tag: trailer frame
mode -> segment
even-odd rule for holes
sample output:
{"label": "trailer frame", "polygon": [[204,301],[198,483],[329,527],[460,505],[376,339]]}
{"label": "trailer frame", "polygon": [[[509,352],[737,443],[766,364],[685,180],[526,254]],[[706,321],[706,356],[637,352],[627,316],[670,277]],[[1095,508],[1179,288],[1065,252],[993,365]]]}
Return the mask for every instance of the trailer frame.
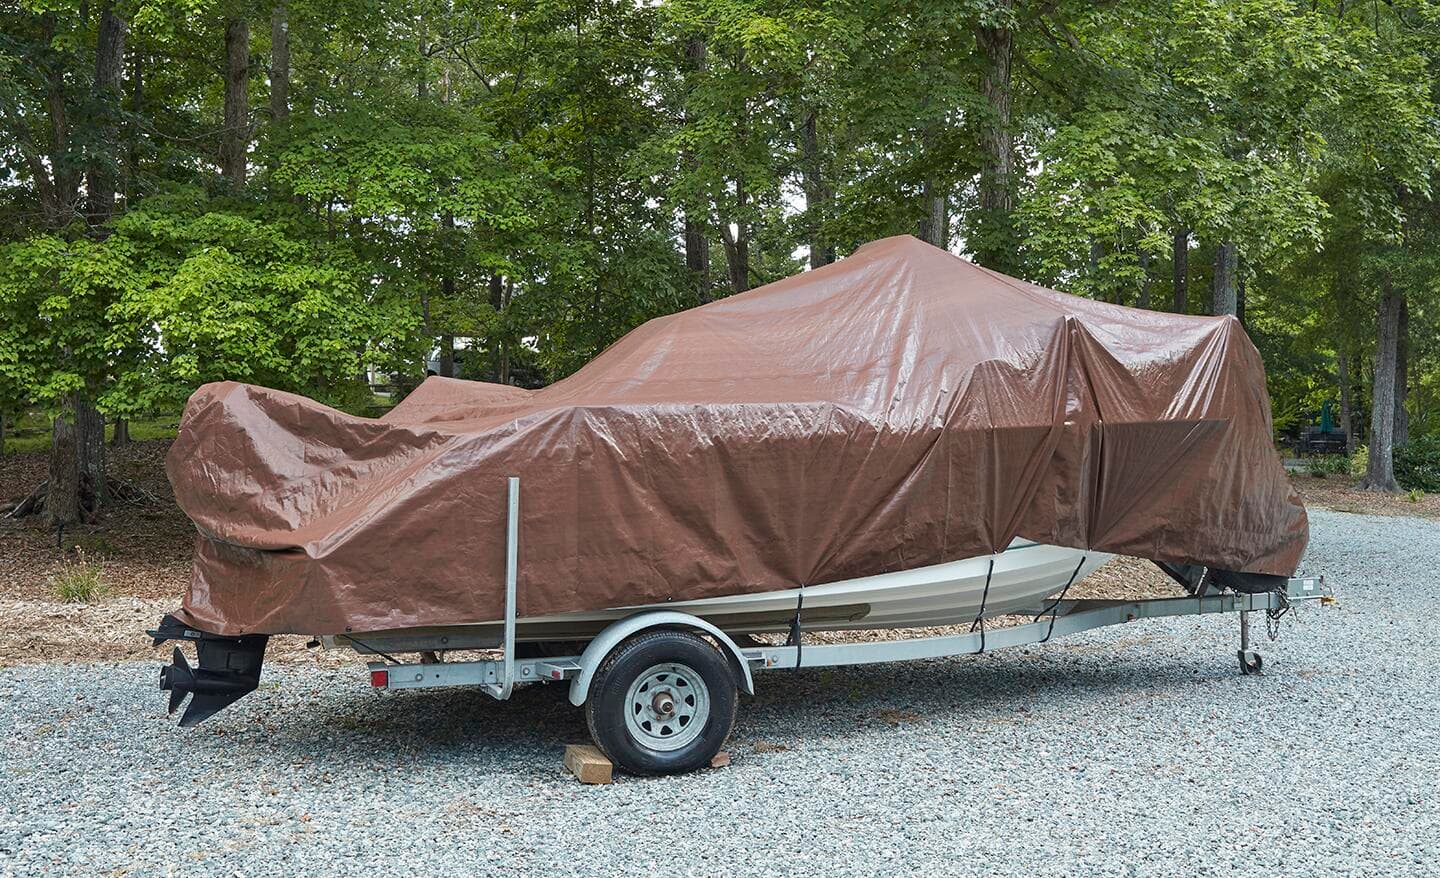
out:
{"label": "trailer frame", "polygon": [[[711,623],[691,614],[667,610],[645,610],[612,623],[590,641],[582,654],[560,657],[516,658],[516,639],[520,480],[508,477],[508,499],[504,629],[500,659],[444,662],[448,637],[417,637],[412,646],[436,659],[413,664],[388,661],[368,662],[372,687],[384,691],[477,686],[498,700],[508,699],[518,683],[570,681],[569,701],[578,706],[584,704],[597,669],[617,646],[636,634],[655,629],[686,629],[710,638],[730,658],[739,689],[754,694],[754,672],[780,669],[819,668],[954,657],[1041,643],[1080,632],[1145,619],[1239,613],[1241,643],[1237,655],[1243,674],[1260,673],[1263,664],[1259,653],[1252,649],[1249,626],[1251,612],[1279,615],[1298,602],[1332,599],[1322,576],[1285,578],[1283,589],[1255,593],[1233,592],[1210,593],[1197,581],[1196,594],[1134,600],[1058,599],[1010,616],[1031,615],[1031,622],[987,629],[981,617],[969,633],[853,643],[803,643],[803,632],[793,632],[791,642],[781,645],[743,645]],[[346,638],[357,651],[377,653],[355,638]]]}

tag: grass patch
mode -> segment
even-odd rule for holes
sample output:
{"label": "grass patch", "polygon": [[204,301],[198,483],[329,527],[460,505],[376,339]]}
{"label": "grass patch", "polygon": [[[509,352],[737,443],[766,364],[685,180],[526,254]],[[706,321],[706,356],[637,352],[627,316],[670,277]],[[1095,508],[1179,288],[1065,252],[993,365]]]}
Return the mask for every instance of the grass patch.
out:
{"label": "grass patch", "polygon": [[66,561],[59,571],[50,578],[49,585],[54,594],[64,603],[92,603],[107,592],[102,566],[87,559],[84,550],[79,548],[76,561]]}
{"label": "grass patch", "polygon": [[[8,425],[4,439],[4,455],[49,452],[51,445],[50,420],[44,413],[32,411],[20,417],[13,425]],[[149,418],[129,421],[129,433],[132,441],[175,438],[180,418],[179,414],[165,414]],[[113,440],[114,424],[107,420],[105,435],[107,444]]]}

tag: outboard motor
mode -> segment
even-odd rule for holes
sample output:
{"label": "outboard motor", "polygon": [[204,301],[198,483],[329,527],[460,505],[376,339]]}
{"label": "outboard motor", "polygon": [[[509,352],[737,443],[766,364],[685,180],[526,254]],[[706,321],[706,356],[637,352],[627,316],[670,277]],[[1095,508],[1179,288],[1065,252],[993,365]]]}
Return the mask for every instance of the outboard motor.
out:
{"label": "outboard motor", "polygon": [[246,635],[238,637],[225,637],[190,628],[168,613],[162,620],[158,629],[149,631],[156,647],[169,640],[191,641],[196,644],[198,667],[191,667],[180,647],[174,649],[172,663],[160,669],[160,690],[170,692],[168,711],[172,715],[188,696],[194,695],[180,721],[180,727],[191,727],[213,715],[258,687],[268,635]]}

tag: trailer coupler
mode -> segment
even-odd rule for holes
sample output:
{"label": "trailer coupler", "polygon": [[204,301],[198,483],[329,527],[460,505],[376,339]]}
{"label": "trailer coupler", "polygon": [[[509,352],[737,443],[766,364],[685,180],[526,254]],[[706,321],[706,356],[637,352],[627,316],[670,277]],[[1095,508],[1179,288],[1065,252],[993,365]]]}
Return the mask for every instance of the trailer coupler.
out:
{"label": "trailer coupler", "polygon": [[148,632],[157,647],[168,640],[190,641],[196,644],[198,667],[191,667],[180,647],[175,647],[171,663],[160,669],[160,690],[170,692],[168,712],[173,714],[189,694],[193,696],[180,721],[180,727],[191,727],[208,718],[258,687],[268,635],[220,636],[188,627],[167,613],[157,629]]}

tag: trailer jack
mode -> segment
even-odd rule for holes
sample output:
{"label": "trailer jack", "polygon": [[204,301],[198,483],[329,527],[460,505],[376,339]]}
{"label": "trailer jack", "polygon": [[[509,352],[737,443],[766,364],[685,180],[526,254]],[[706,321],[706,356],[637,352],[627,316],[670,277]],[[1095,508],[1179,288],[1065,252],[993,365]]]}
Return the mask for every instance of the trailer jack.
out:
{"label": "trailer jack", "polygon": [[191,727],[208,718],[258,687],[268,635],[246,635],[238,637],[225,637],[190,628],[168,613],[161,621],[159,628],[148,632],[158,646],[169,640],[190,641],[196,644],[198,666],[192,668],[179,645],[175,647],[171,664],[161,667],[159,679],[160,690],[170,692],[168,712],[173,714],[188,696],[193,696],[180,721],[180,727]]}

